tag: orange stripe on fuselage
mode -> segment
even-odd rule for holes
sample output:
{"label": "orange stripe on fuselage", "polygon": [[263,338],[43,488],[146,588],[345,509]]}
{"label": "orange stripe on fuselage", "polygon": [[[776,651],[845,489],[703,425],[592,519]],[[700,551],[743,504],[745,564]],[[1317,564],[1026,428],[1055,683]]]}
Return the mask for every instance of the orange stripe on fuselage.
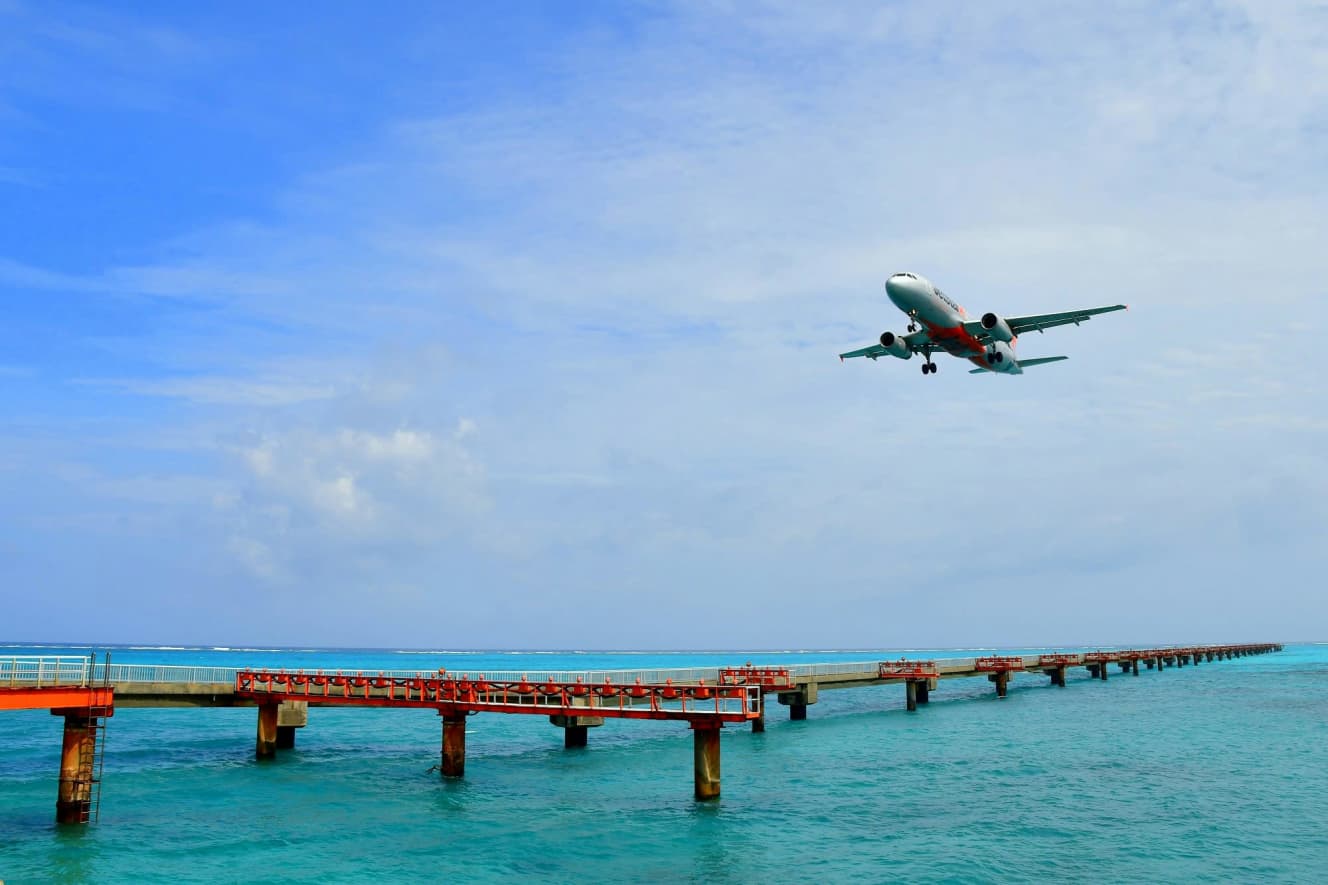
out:
{"label": "orange stripe on fuselage", "polygon": [[966,331],[962,324],[951,327],[938,326],[922,321],[932,341],[953,356],[968,357],[984,354],[985,348],[977,338]]}

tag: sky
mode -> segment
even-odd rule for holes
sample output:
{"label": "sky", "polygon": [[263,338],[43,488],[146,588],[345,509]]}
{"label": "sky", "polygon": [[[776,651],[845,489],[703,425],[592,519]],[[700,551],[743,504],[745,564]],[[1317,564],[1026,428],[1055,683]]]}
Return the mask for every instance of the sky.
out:
{"label": "sky", "polygon": [[[0,1],[0,641],[513,649],[889,648],[1328,639],[1328,410],[1321,362],[1328,262],[1328,6],[1287,2],[500,2],[481,4],[74,4]],[[971,311],[1018,315],[1125,302],[1131,311],[1020,339],[1020,355],[1072,357],[1018,377],[971,377],[955,359],[924,377],[915,362],[836,359],[907,323],[884,296],[883,280],[900,269],[926,275]]]}

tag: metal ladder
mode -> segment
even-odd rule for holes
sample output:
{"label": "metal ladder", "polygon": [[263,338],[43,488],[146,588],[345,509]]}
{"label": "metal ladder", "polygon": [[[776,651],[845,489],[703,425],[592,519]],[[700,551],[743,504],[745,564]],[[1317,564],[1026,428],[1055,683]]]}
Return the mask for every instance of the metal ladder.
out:
{"label": "metal ladder", "polygon": [[[79,771],[79,780],[88,785],[89,803],[81,818],[83,823],[96,822],[99,816],[102,774],[104,761],[104,747],[106,735],[107,705],[96,703],[96,695],[90,695],[86,715],[90,739],[83,744],[80,750]],[[110,656],[109,651],[105,656],[100,683],[102,690],[109,689]],[[92,654],[90,659],[87,683],[90,688],[99,686],[96,676],[96,655]]]}

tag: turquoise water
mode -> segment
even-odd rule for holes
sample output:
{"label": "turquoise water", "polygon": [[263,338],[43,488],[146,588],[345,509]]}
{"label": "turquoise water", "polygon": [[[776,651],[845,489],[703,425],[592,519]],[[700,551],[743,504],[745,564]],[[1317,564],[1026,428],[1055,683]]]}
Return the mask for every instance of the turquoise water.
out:
{"label": "turquoise water", "polygon": [[[722,736],[723,799],[704,805],[692,801],[692,738],[684,723],[613,722],[591,731],[588,749],[565,751],[561,732],[541,717],[479,715],[470,719],[465,780],[448,783],[429,770],[438,760],[440,721],[429,711],[313,709],[295,748],[264,764],[252,760],[256,713],[251,709],[120,710],[109,724],[100,824],[58,829],[53,823],[61,721],[45,712],[0,712],[0,876],[4,882],[347,881],[494,881],[518,878],[557,881],[1112,881],[1323,880],[1328,864],[1328,646],[1292,645],[1283,652],[1098,682],[1072,670],[1067,689],[1049,688],[1046,677],[1016,676],[1007,699],[998,701],[984,679],[946,680],[917,714],[905,713],[900,686],[822,692],[803,723],[772,703],[765,734],[727,727]],[[841,653],[407,655],[381,651],[306,652],[115,649],[117,662],[382,669],[547,670],[874,659],[888,654]],[[973,651],[936,651],[908,656],[972,657]],[[0,649],[0,654],[53,654],[53,649]]]}

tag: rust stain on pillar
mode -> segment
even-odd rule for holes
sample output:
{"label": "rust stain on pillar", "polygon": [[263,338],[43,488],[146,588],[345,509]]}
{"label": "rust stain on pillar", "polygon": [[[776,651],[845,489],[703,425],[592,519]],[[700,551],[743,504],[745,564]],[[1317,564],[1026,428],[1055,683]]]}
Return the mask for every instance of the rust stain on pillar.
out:
{"label": "rust stain on pillar", "polygon": [[443,777],[458,778],[464,776],[465,758],[465,729],[467,716],[463,714],[443,714],[443,726],[440,769]]}
{"label": "rust stain on pillar", "polygon": [[275,703],[265,703],[258,706],[256,745],[256,750],[255,754],[257,759],[271,758],[275,756],[278,738],[278,719],[279,705]]}
{"label": "rust stain on pillar", "polygon": [[64,723],[61,762],[56,809],[56,823],[85,823],[90,810],[92,773],[90,764],[94,754],[96,735],[85,715],[65,714]]}
{"label": "rust stain on pillar", "polygon": [[721,781],[720,754],[720,723],[702,723],[692,722],[694,736],[694,796],[697,801],[707,801],[719,798]]}

